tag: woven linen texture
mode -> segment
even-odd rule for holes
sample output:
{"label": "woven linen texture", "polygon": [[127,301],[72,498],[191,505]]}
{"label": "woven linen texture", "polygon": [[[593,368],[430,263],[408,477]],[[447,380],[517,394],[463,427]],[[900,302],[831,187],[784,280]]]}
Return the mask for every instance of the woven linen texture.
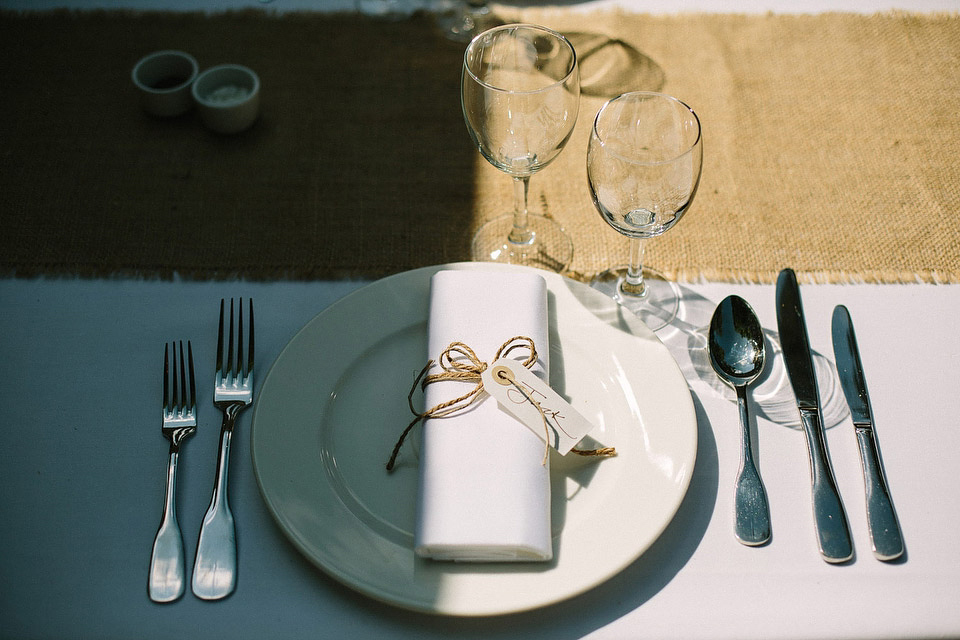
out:
{"label": "woven linen texture", "polygon": [[[52,274],[275,278],[376,277],[426,265],[469,259],[469,238],[482,222],[512,208],[511,179],[488,165],[471,145],[458,104],[462,48],[438,35],[429,16],[389,24],[343,14],[88,12],[0,13],[0,154],[0,270],[19,275]],[[605,100],[622,91],[640,89],[667,92],[691,104],[703,123],[704,173],[694,205],[672,231],[648,243],[647,262],[673,279],[772,282],[783,266],[824,282],[960,282],[960,118],[960,17],[951,14],[683,15],[661,16],[502,7],[503,19],[542,23],[567,33],[580,54],[583,94],[577,127],[564,153],[531,181],[530,210],[552,216],[568,228],[576,247],[571,271],[586,276],[626,260],[626,242],[601,220],[590,199],[585,172],[586,144],[594,115]],[[206,131],[195,113],[168,120],[153,119],[141,111],[129,72],[139,57],[157,49],[183,49],[196,57],[202,69],[229,61],[256,69],[262,81],[261,117],[252,130],[231,137]]]}

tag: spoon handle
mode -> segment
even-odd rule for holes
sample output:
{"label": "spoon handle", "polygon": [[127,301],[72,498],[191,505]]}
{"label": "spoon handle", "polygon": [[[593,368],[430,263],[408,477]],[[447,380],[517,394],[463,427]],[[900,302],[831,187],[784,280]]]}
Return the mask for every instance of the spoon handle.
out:
{"label": "spoon handle", "polygon": [[749,546],[756,546],[768,542],[771,536],[771,529],[768,502],[764,486],[755,464],[754,458],[746,393],[746,385],[736,387],[741,425],[741,465],[736,483],[735,506],[735,535],[740,542]]}

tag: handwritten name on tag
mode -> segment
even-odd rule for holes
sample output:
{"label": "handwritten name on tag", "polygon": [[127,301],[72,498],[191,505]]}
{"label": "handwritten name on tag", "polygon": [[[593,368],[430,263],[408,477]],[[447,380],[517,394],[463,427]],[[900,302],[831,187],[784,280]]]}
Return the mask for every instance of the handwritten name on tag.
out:
{"label": "handwritten name on tag", "polygon": [[496,399],[501,406],[562,455],[567,454],[594,426],[543,381],[517,361],[505,358],[493,362],[481,375],[484,390]]}

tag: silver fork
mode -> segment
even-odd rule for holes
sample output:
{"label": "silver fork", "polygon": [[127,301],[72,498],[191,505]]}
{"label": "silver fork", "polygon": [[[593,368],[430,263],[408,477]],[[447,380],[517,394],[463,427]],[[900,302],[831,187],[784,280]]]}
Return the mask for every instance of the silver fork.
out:
{"label": "silver fork", "polygon": [[[177,343],[165,344],[164,355],[163,404],[162,415],[162,435],[170,442],[163,516],[152,549],[148,585],[149,598],[156,602],[171,602],[176,600],[184,593],[185,579],[185,566],[182,536],[176,513],[176,483],[179,453],[179,449],[183,441],[194,433],[197,425],[196,400],[192,346],[188,340],[187,349],[189,368],[185,364],[182,340],[179,344],[179,368],[177,356]],[[172,350],[172,369],[169,361]]]}
{"label": "silver fork", "polygon": [[[229,338],[226,348],[226,367],[224,367],[224,300],[221,300],[218,339],[214,403],[223,413],[216,478],[210,504],[204,517],[200,532],[192,580],[192,590],[197,597],[207,600],[222,599],[234,591],[236,583],[237,561],[235,525],[228,498],[228,475],[231,443],[234,427],[238,414],[252,403],[253,395],[254,339],[254,316],[252,299],[248,304],[249,314],[247,359],[244,363],[244,346],[243,301],[239,300],[238,323],[234,323],[234,300],[230,301]],[[237,340],[234,340],[234,327],[237,326]]]}

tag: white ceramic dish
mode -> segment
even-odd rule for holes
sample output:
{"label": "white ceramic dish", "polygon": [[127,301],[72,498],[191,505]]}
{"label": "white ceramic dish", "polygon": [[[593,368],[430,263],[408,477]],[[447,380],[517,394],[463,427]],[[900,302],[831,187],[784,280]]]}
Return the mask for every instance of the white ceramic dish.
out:
{"label": "white ceramic dish", "polygon": [[251,438],[254,468],[265,502],[284,533],[309,560],[338,580],[364,594],[401,607],[439,614],[474,616],[518,612],[561,601],[597,586],[629,565],[656,540],[675,515],[690,483],[697,451],[697,420],[686,381],[668,351],[642,323],[604,296],[582,284],[543,271],[549,290],[551,383],[597,427],[590,435],[602,445],[617,447],[618,457],[602,460],[570,456],[552,458],[554,560],[548,563],[465,565],[417,559],[412,549],[416,494],[418,438],[406,444],[392,475],[383,468],[397,438],[410,419],[406,394],[426,359],[426,318],[430,276],[440,269],[523,269],[486,263],[462,263],[405,272],[373,283],[336,302],[309,322],[286,346],[263,381],[255,406]]}
{"label": "white ceramic dish", "polygon": [[198,74],[199,67],[195,58],[186,52],[173,50],[164,50],[151,53],[138,61],[131,72],[132,81],[140,92],[142,108],[150,114],[159,117],[173,117],[187,112],[193,107],[192,86]]}
{"label": "white ceramic dish", "polygon": [[224,64],[205,70],[198,75],[192,87],[192,94],[198,108],[202,122],[211,130],[223,134],[234,134],[248,129],[258,117],[260,104],[260,78],[254,71],[242,65]]}

